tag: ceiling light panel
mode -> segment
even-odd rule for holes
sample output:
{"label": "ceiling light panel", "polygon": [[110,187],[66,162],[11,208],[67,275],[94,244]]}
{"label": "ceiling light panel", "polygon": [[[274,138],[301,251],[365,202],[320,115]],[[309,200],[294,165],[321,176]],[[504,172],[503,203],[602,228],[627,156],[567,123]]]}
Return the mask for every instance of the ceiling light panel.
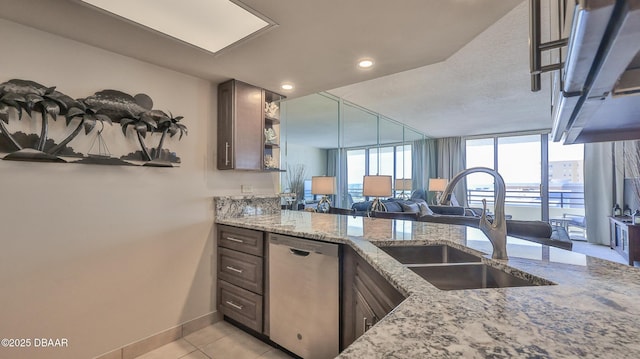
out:
{"label": "ceiling light panel", "polygon": [[84,2],[147,27],[214,53],[250,35],[259,30],[272,25],[266,21],[228,0],[116,0],[81,0]]}

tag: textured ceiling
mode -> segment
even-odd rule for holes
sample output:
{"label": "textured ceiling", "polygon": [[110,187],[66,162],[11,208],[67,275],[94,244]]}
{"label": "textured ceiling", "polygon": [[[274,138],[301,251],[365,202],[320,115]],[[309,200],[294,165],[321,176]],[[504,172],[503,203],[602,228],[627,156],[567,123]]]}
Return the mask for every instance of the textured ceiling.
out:
{"label": "textured ceiling", "polygon": [[528,62],[528,8],[526,3],[522,3],[445,61],[435,64],[335,89],[329,92],[418,129],[433,137],[463,136],[543,129],[551,128],[549,84],[547,77],[543,77],[543,89],[539,92],[531,92]]}
{"label": "textured ceiling", "polygon": [[[400,2],[384,0],[333,0],[311,1],[285,0],[242,0],[243,4],[275,22],[277,26],[230,47],[217,54],[212,54],[132,23],[96,10],[75,0],[2,0],[0,17],[101,48],[216,82],[234,78],[276,91],[282,82],[294,82],[297,88],[287,96],[294,98],[331,89],[356,103],[408,124],[433,136],[454,134],[443,127],[458,129],[460,134],[501,131],[506,128],[522,129],[530,127],[532,118],[539,122],[545,95],[528,93],[526,33],[527,21],[524,11],[500,20],[515,7],[526,9],[523,0],[404,0]],[[365,71],[355,69],[355,61],[363,57],[373,57],[376,62],[375,68]]]}

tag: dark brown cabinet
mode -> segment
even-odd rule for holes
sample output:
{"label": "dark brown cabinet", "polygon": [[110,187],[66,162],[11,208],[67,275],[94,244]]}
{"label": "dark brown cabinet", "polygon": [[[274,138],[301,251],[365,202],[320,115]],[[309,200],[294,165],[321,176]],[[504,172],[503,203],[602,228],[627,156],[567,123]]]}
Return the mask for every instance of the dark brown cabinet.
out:
{"label": "dark brown cabinet", "polygon": [[231,80],[218,85],[218,117],[217,140],[217,168],[221,170],[233,169],[238,170],[279,170],[280,161],[280,132],[279,109],[283,96],[237,80]]}
{"label": "dark brown cabinet", "polygon": [[[270,337],[269,299],[269,248],[265,233],[261,231],[218,224],[217,229],[218,250],[217,261],[217,306],[221,314],[245,326],[266,337]],[[348,245],[340,245],[341,256],[340,350],[344,349],[401,303],[406,298],[355,251]],[[312,302],[308,304],[315,308]]]}
{"label": "dark brown cabinet", "polygon": [[342,350],[375,324],[406,298],[369,264],[349,246],[344,246],[343,253],[343,274],[342,291],[343,295],[342,310]]}
{"label": "dark brown cabinet", "polygon": [[263,333],[264,313],[264,232],[222,225],[218,225],[217,231],[218,241],[217,276],[217,290],[218,310],[224,315],[260,333]]}

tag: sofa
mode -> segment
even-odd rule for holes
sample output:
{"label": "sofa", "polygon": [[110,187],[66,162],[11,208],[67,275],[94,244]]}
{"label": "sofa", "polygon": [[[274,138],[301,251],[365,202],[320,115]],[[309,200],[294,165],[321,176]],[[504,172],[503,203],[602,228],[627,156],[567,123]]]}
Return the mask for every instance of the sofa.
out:
{"label": "sofa", "polygon": [[[389,198],[380,201],[387,207],[387,212],[371,212],[372,201],[359,202],[352,205],[353,215],[368,216],[383,218],[411,220],[448,224],[464,225],[479,228],[482,210],[465,208],[458,206],[451,206],[429,205],[422,198],[415,198],[407,200],[403,199]],[[506,219],[507,233],[510,236],[560,248],[571,250],[572,243],[568,236],[562,236],[560,232],[554,231],[549,223],[541,221],[529,221]]]}

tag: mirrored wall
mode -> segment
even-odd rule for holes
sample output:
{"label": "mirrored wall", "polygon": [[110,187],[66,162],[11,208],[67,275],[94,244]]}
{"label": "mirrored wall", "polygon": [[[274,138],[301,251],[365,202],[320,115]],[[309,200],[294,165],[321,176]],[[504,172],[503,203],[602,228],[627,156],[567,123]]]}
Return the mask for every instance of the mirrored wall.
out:
{"label": "mirrored wall", "polygon": [[[311,187],[312,176],[336,176],[336,193],[332,198],[332,206],[350,209],[352,203],[366,200],[362,192],[363,175],[389,175],[393,177],[394,189],[394,196],[408,195],[411,191],[412,165],[412,152],[414,141],[424,141],[425,135],[396,121],[327,93],[319,93],[283,102],[281,106],[281,158],[282,168],[286,170],[281,177],[281,192],[290,192],[292,188],[300,187],[299,179],[302,179],[304,191],[297,197],[303,197],[306,204],[312,204],[320,198],[312,194]],[[409,187],[400,185],[402,178]]]}

